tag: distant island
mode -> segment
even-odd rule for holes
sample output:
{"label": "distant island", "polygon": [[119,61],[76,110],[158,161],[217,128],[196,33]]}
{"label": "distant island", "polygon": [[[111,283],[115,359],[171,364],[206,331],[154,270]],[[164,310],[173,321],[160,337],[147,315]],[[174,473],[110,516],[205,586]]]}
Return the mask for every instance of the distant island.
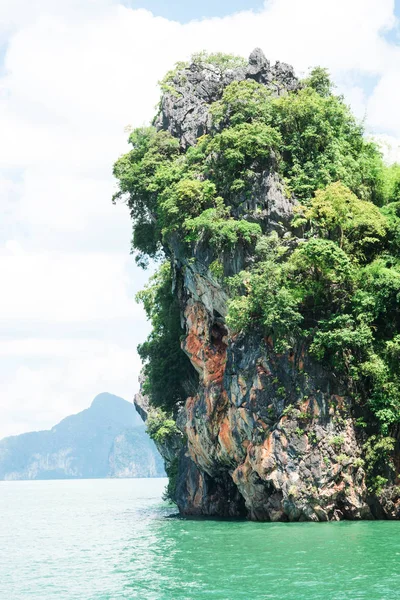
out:
{"label": "distant island", "polygon": [[77,414],[67,417],[49,430],[26,433],[0,440],[0,480],[22,480],[55,479],[147,477],[160,477],[165,475],[163,463],[154,443],[146,432],[145,427],[134,406],[120,397],[107,393],[102,393],[95,398],[90,407]]}

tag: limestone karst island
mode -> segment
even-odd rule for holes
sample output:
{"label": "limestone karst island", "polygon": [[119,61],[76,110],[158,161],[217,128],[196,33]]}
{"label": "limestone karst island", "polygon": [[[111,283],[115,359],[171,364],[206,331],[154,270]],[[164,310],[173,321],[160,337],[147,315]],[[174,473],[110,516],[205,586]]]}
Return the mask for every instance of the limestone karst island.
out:
{"label": "limestone karst island", "polygon": [[135,129],[130,136],[131,150],[115,162],[114,173],[120,187],[113,200],[128,204],[133,225],[133,250],[141,267],[156,262],[158,269],[138,296],[152,324],[152,333],[138,348],[145,366],[135,404],[163,456],[169,477],[168,494],[184,516],[244,517],[257,521],[326,521],[348,519],[395,519],[400,518],[399,449],[400,397],[400,167],[386,165],[376,144],[368,138],[341,96],[337,95],[326,70],[319,66],[299,80],[291,66],[278,62],[272,66],[259,48],[247,60],[229,55],[199,53],[188,63],[179,63],[161,82],[162,95],[152,126]]}

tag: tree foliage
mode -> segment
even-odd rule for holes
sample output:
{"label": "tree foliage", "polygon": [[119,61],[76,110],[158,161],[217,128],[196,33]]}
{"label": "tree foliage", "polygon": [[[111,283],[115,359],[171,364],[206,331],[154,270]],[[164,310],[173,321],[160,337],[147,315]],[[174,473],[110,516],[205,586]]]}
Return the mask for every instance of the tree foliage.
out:
{"label": "tree foliage", "polygon": [[251,269],[240,274],[233,279],[232,294],[228,317],[229,324],[235,330],[263,328],[266,334],[272,336],[279,348],[289,347],[302,338],[309,346],[311,354],[347,377],[363,390],[365,399],[379,431],[386,436],[400,423],[400,370],[399,366],[400,314],[400,261],[397,255],[390,254],[392,248],[387,207],[380,210],[369,201],[360,200],[343,184],[337,183],[318,191],[300,210],[295,222],[297,227],[304,226],[305,239],[298,241],[295,251],[285,251],[285,243],[270,239],[267,260],[262,256]]}
{"label": "tree foliage", "polygon": [[144,393],[150,395],[153,406],[159,407],[169,412],[174,411],[177,405],[185,401],[191,387],[195,388],[196,374],[187,356],[182,352],[180,343],[183,332],[180,321],[179,305],[176,297],[172,292],[172,282],[170,264],[164,263],[151,279],[146,288],[137,294],[137,300],[143,304],[146,313],[152,324],[152,330],[146,341],[138,347],[139,354],[145,364],[144,370],[145,380],[143,388]]}
{"label": "tree foliage", "polygon": [[372,202],[361,200],[342,183],[338,182],[328,186],[322,190],[317,190],[314,196],[302,210],[302,217],[296,219],[295,224],[304,224],[309,226],[309,235],[316,234],[320,237],[325,237],[337,243],[341,249],[345,250],[351,255],[361,260],[372,255],[382,249],[387,233],[387,221],[376,206]]}
{"label": "tree foliage", "polygon": [[[199,138],[196,145],[184,151],[170,133],[150,127],[136,129],[130,137],[131,150],[117,161],[113,170],[120,187],[113,200],[126,200],[133,220],[133,249],[141,265],[151,258],[168,257],[171,240],[178,240],[191,261],[193,245],[201,240],[213,249],[213,268],[221,280],[223,255],[240,245],[252,254],[245,270],[224,283],[230,297],[227,321],[232,333],[252,330],[272,337],[278,350],[285,351],[301,340],[315,357],[350,380],[362,406],[369,412],[369,432],[374,436],[367,452],[372,456],[375,448],[377,465],[391,449],[391,435],[400,422],[400,165],[385,166],[379,148],[365,137],[363,129],[341,97],[335,94],[326,69],[315,68],[297,90],[275,97],[267,87],[252,80],[233,81],[210,107],[212,123],[208,134]],[[178,303],[172,289],[171,272],[166,262],[145,290],[139,294],[154,329],[139,351],[145,363],[146,387],[154,405],[162,406],[169,412],[186,397],[186,390],[194,376],[188,360],[180,348],[181,327]],[[257,181],[271,170],[277,171],[286,185],[287,193],[300,201],[292,226],[298,237],[279,239],[277,235],[266,236],[254,218],[248,218],[237,208],[257,195]],[[194,59],[194,69],[209,69],[221,75],[244,63],[235,56],[198,54]],[[162,91],[171,93],[185,83],[187,66],[180,64],[162,80]]]}

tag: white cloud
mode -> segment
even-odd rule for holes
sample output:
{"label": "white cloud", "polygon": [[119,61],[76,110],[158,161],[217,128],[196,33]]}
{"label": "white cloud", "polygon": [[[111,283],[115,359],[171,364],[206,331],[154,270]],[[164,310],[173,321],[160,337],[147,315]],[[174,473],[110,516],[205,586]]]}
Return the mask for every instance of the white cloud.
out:
{"label": "white cloud", "polygon": [[383,134],[378,134],[371,137],[378,143],[382,151],[385,160],[388,164],[395,163],[400,163],[400,139],[389,135]]}
{"label": "white cloud", "polygon": [[399,109],[400,103],[400,49],[396,55],[397,63],[394,67],[385,72],[377,84],[368,103],[368,107],[367,116],[369,124],[377,131],[389,132],[400,138],[400,113]]}
{"label": "white cloud", "polygon": [[[395,25],[394,0],[268,0],[263,11],[246,11],[230,16],[182,24],[155,17],[146,10],[131,10],[112,0],[0,0],[0,42],[7,40],[7,50],[0,80],[0,240],[1,320],[18,324],[18,339],[26,323],[26,341],[9,341],[0,351],[12,363],[7,378],[0,384],[1,422],[16,431],[43,425],[73,407],[88,404],[94,394],[108,387],[109,391],[135,391],[137,365],[136,344],[143,339],[143,314],[134,304],[132,292],[143,284],[143,274],[132,268],[128,276],[130,227],[127,211],[111,205],[110,199],[113,189],[112,162],[127,149],[125,125],[139,126],[151,119],[158,96],[157,81],[175,62],[189,57],[192,52],[204,49],[248,55],[255,46],[261,46],[270,59],[292,63],[300,73],[317,64],[329,67],[339,88],[360,118],[366,114],[368,128],[392,136],[400,136],[399,111],[399,49],[385,39],[385,33]],[[47,333],[56,324],[75,328],[98,322],[98,329],[91,341],[68,343],[64,338],[51,343],[36,338],[33,343],[28,334],[39,321]],[[96,352],[98,340],[110,319],[119,319],[115,335],[115,348],[109,340]],[[134,329],[129,351],[122,345],[122,330]],[[378,82],[371,95],[362,77],[375,78]],[[92,342],[90,358],[86,350]],[[16,425],[18,414],[24,418]],[[56,363],[48,363],[52,354]]]}
{"label": "white cloud", "polygon": [[[21,221],[28,222],[33,226],[45,226],[54,228],[58,230],[81,231],[91,226],[91,218],[96,217],[109,218],[116,221],[117,211],[110,201],[114,187],[110,177],[99,175],[97,179],[87,176],[80,176],[72,171],[69,175],[66,171],[59,173],[52,171],[44,172],[39,168],[29,168],[25,173],[17,217]],[[124,226],[129,225],[129,214],[124,210],[123,221]]]}
{"label": "white cloud", "polygon": [[22,319],[40,320],[44,322],[80,322],[117,317],[135,318],[144,314],[135,303],[133,297],[128,297],[127,292],[129,285],[128,275],[125,269],[128,257],[112,254],[39,254],[27,255],[13,242],[9,242],[5,253],[0,254],[0,279],[2,283],[2,292],[0,296],[0,315],[3,320]]}
{"label": "white cloud", "polygon": [[106,10],[113,4],[113,0],[63,0],[59,2],[54,2],[54,0],[34,0],[34,3],[27,0],[1,0],[0,25],[0,30],[5,35],[31,23],[36,21],[39,15],[48,13],[59,15],[68,20],[76,21],[77,16],[87,19],[94,16],[99,16],[102,11]]}
{"label": "white cloud", "polygon": [[50,428],[62,418],[85,408],[99,391],[110,391],[129,400],[132,396],[140,368],[140,363],[134,348],[128,349],[119,347],[115,344],[88,340],[51,340],[30,339],[19,342],[13,341],[0,343],[0,358],[9,362],[0,370],[0,410],[2,417],[0,424],[0,437],[34,429]]}

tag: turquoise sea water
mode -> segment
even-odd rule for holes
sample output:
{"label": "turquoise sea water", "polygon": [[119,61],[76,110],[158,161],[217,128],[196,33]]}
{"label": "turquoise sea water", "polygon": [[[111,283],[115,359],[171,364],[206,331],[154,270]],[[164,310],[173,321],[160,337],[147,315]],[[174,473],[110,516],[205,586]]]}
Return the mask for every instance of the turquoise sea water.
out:
{"label": "turquoise sea water", "polygon": [[163,504],[161,496],[166,480],[112,480],[0,482],[0,600],[38,599],[43,600],[106,600],[129,599],[152,600],[256,600],[267,599],[292,600],[400,600],[400,522],[376,522],[317,524],[277,524],[241,522],[184,520],[173,517],[174,509]]}

